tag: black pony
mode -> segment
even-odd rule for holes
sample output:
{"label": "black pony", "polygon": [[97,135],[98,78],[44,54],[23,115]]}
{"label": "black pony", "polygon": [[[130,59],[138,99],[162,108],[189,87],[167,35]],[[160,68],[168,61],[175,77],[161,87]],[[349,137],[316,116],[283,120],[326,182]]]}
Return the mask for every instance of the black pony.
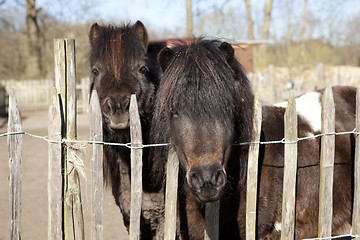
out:
{"label": "black pony", "polygon": [[[152,113],[153,99],[158,81],[158,76],[155,68],[148,68],[146,50],[148,43],[148,37],[146,29],[140,20],[133,25],[111,26],[106,27],[100,26],[96,23],[91,26],[89,37],[91,48],[90,56],[91,74],[90,78],[91,90],[96,89],[98,93],[103,117],[104,142],[130,143],[129,118],[129,107],[131,94],[136,94],[143,132],[143,142],[147,144],[149,136],[148,131]],[[107,184],[111,185],[116,204],[120,207],[125,225],[129,229],[130,203],[130,150],[126,148],[117,146],[104,146],[104,177]],[[141,217],[141,239],[153,239],[162,237],[163,210],[164,206],[163,193],[160,188],[151,184],[149,175],[151,164],[145,160],[143,164],[143,199]],[[146,148],[144,154],[144,159],[148,159]]]}
{"label": "black pony", "polygon": [[[220,222],[220,239],[237,239],[239,232],[237,221],[237,215],[240,198],[238,191],[243,180],[241,170],[246,170],[247,147],[233,146],[233,143],[243,142],[251,140],[253,95],[248,81],[240,65],[234,57],[234,50],[228,43],[208,40],[193,40],[189,44],[180,43],[171,48],[164,48],[159,55],[160,68],[164,71],[155,102],[153,120],[151,128],[151,140],[155,143],[171,142],[174,146],[180,161],[181,168],[179,180],[179,196],[178,233],[182,239],[203,239],[204,219],[204,202],[221,199]],[[154,170],[154,176],[158,176],[158,180],[162,182],[164,175],[164,159],[166,159],[168,148],[161,148],[153,152]]]}
{"label": "black pony", "polygon": [[[150,136],[153,143],[172,142],[180,161],[178,221],[178,233],[182,239],[203,239],[204,219],[204,203],[220,199],[220,239],[245,239],[246,177],[248,146],[239,145],[240,142],[246,142],[251,139],[253,110],[253,94],[242,68],[235,58],[233,48],[227,43],[214,40],[194,40],[187,44],[181,42],[171,48],[164,48],[159,55],[159,63],[163,73],[154,105],[154,113]],[[257,226],[257,239],[279,239],[281,231],[281,213],[284,149],[283,144],[261,145],[259,163],[259,184]],[[302,141],[298,144],[298,164],[295,238],[317,237],[320,144],[318,139]],[[352,183],[354,151],[354,137],[348,136],[336,136],[336,146],[334,184],[333,234],[349,233],[351,225],[351,217],[353,188]],[[320,132],[319,126],[321,111],[320,103],[322,90],[297,98],[299,137],[311,136]],[[336,131],[346,131],[353,130],[355,126],[355,88],[347,87],[334,87],[333,91],[336,110]],[[275,106],[263,106],[261,141],[281,140],[284,135],[283,115],[285,111],[283,104]],[[168,149],[160,148],[151,153],[154,163],[154,174],[160,182],[164,180],[164,164]]]}

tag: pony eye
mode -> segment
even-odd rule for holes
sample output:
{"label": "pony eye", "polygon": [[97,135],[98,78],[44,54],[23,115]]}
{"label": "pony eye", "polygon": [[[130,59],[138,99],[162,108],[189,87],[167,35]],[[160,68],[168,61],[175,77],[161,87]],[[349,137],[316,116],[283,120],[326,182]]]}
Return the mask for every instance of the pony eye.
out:
{"label": "pony eye", "polygon": [[145,66],[142,66],[139,70],[140,73],[145,74],[148,70],[149,69]]}
{"label": "pony eye", "polygon": [[94,68],[92,69],[92,73],[95,77],[99,75],[99,73],[98,69]]}

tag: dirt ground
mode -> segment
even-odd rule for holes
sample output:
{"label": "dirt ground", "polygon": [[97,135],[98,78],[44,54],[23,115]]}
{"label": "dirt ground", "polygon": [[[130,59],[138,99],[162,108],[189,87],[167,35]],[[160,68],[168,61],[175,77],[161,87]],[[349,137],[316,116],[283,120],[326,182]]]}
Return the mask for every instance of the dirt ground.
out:
{"label": "dirt ground", "polygon": [[[47,211],[48,205],[47,205],[48,149],[48,145],[45,141],[27,136],[23,136],[23,146],[22,161],[23,165],[22,174],[22,202],[21,225],[21,233],[22,239],[35,240],[40,240],[47,239],[47,222],[48,215]],[[0,137],[0,236],[0,240],[10,239],[9,181],[8,151],[7,148],[7,137]],[[112,197],[110,189],[106,188],[104,198],[104,216],[103,223],[104,239],[128,239],[128,234],[124,226],[121,214]],[[89,153],[91,148],[88,146],[85,151],[83,158],[85,165],[86,178],[81,179],[82,196],[85,228],[85,238],[90,240],[90,217],[91,189],[90,182],[91,176],[89,171],[90,165]],[[44,112],[26,113],[22,115],[22,119],[23,131],[42,136],[47,136],[48,118],[48,112]],[[83,140],[88,140],[89,132],[89,120],[87,114],[79,114],[77,123],[78,125],[78,139]],[[0,133],[7,133],[7,119],[0,117]]]}

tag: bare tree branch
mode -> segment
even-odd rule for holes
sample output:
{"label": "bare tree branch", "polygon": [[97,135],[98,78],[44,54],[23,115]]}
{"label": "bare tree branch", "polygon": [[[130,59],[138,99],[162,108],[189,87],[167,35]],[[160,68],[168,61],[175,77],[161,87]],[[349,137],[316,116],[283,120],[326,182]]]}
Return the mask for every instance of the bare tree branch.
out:
{"label": "bare tree branch", "polygon": [[251,8],[251,0],[244,0],[245,4],[246,4],[247,16],[248,28],[248,32],[249,36],[247,37],[251,40],[254,40],[255,39],[253,29],[253,22]]}

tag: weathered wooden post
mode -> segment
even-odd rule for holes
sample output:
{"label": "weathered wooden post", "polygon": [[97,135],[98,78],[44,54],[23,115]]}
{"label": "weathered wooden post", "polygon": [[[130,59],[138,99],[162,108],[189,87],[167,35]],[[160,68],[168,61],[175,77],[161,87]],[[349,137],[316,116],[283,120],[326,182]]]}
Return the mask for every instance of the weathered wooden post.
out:
{"label": "weathered wooden post", "polygon": [[[103,145],[93,143],[92,146],[92,195],[91,230],[91,240],[102,240],[103,238],[103,177]],[[91,95],[90,106],[90,137],[92,141],[102,142],[103,140],[102,116],[101,111],[98,95],[96,90],[93,90]]]}
{"label": "weathered wooden post", "polygon": [[220,200],[216,200],[218,201],[207,203],[205,203],[205,226],[204,239],[207,240],[218,240],[219,238],[219,224],[220,204]]}
{"label": "weathered wooden post", "polygon": [[130,123],[131,149],[131,199],[130,222],[130,227],[129,231],[130,235],[130,240],[136,240],[140,239],[140,218],[141,214],[142,192],[142,157],[143,153],[142,144],[142,137],[140,117],[139,115],[137,103],[136,96],[135,94],[131,95],[129,111],[130,117]]}
{"label": "weathered wooden post", "polygon": [[[71,39],[57,39],[54,41],[55,55],[55,84],[57,91],[61,96],[65,122],[65,133],[64,138],[69,141],[76,139],[76,77],[75,54],[75,40]],[[84,229],[82,208],[80,188],[80,184],[77,161],[74,152],[75,150],[71,143],[67,143],[64,155],[65,156],[64,165],[64,184],[63,188],[64,214],[64,235],[65,239],[76,240],[84,239]]]}
{"label": "weathered wooden post", "polygon": [[82,104],[82,108],[81,108],[83,112],[88,112],[88,106],[89,98],[88,100],[89,90],[89,82],[87,78],[81,78],[81,94]]}
{"label": "weathered wooden post", "polygon": [[[354,174],[354,200],[353,209],[352,228],[353,234],[359,236],[360,234],[360,134],[355,134],[355,153]],[[357,88],[356,105],[356,132],[360,132],[360,88]],[[356,239],[360,239],[360,238],[356,238]]]}
{"label": "weathered wooden post", "polygon": [[170,145],[169,150],[167,163],[166,184],[165,209],[165,213],[164,236],[164,240],[175,240],[176,232],[176,227],[177,205],[177,200],[178,182],[179,162],[178,157],[176,153],[174,148]]}
{"label": "weathered wooden post", "polygon": [[[21,190],[22,168],[22,134],[16,134],[14,135],[8,135],[8,147],[9,157],[10,179],[9,185],[10,189],[10,195],[9,199],[10,203],[10,240],[21,240]],[[14,92],[11,90],[9,100],[9,108],[8,131],[9,133],[14,132],[21,132],[22,128],[21,119],[19,111],[18,106],[15,99]]]}
{"label": "weathered wooden post", "polygon": [[282,224],[281,239],[284,240],[294,239],[295,219],[296,190],[297,161],[297,122],[296,103],[293,90],[291,91],[287,107],[285,112],[284,119],[284,133],[285,137],[284,156],[284,165],[283,188],[282,213]]}
{"label": "weathered wooden post", "polygon": [[[320,171],[319,203],[318,237],[320,238],[327,237],[331,237],[332,224],[333,202],[333,182],[335,147],[335,135],[326,135],[321,137]],[[322,124],[322,133],[335,133],[335,109],[332,90],[331,86],[327,86],[324,91],[323,95],[322,104],[322,114],[321,118]]]}
{"label": "weathered wooden post", "polygon": [[5,87],[0,83],[0,117],[2,116],[6,116],[7,114],[6,108],[7,106],[7,95]]}
{"label": "weathered wooden post", "polygon": [[253,130],[251,142],[252,142],[249,147],[248,161],[247,180],[246,209],[246,240],[256,240],[256,213],[257,205],[258,167],[259,145],[261,129],[262,115],[262,108],[258,93],[255,97],[254,104]]}
{"label": "weathered wooden post", "polygon": [[62,186],[62,171],[63,145],[61,144],[62,136],[63,117],[63,113],[60,104],[60,96],[54,88],[51,104],[49,109],[48,128],[48,135],[49,141],[54,141],[49,143],[48,148],[48,240],[63,240],[63,232],[62,225],[63,221],[62,206]]}

